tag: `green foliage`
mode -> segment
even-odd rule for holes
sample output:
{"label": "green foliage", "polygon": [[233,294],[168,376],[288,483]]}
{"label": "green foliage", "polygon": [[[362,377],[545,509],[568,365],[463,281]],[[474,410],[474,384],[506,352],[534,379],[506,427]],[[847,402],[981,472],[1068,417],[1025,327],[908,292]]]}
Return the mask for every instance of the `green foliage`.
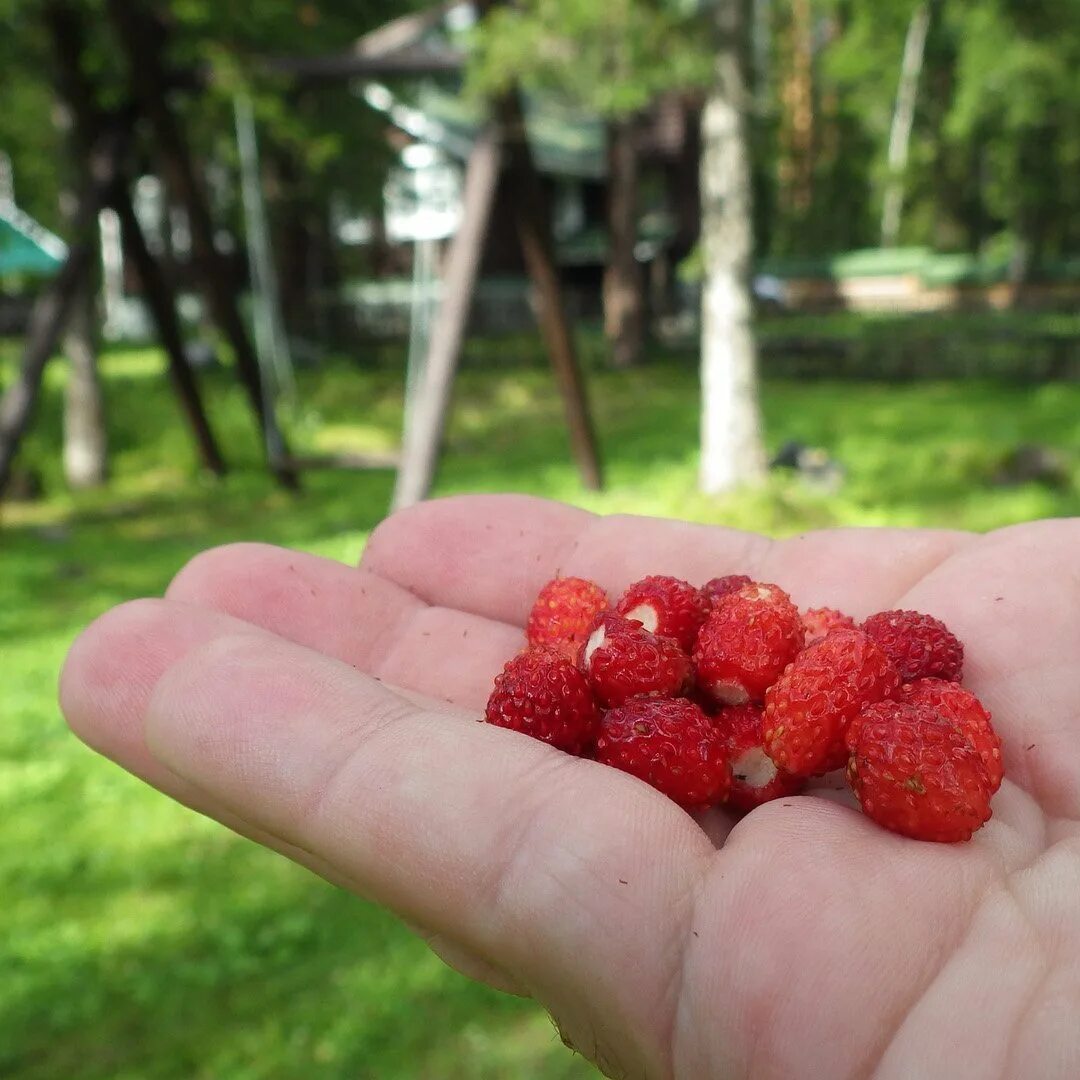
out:
{"label": "green foliage", "polygon": [[[268,73],[264,61],[271,56],[341,52],[364,33],[401,13],[402,5],[391,0],[323,0],[220,3],[209,0],[186,0],[157,6],[169,31],[169,61],[179,70],[198,73],[205,79],[205,92],[183,98],[182,113],[198,159],[231,165],[236,163],[231,111],[233,94],[242,90],[254,96],[271,171],[287,158],[288,181],[278,175],[274,189],[280,200],[325,203],[331,191],[347,191],[354,207],[376,204],[388,158],[381,121],[341,82],[303,91]],[[17,194],[25,209],[62,233],[57,198],[65,172],[65,149],[52,121],[55,97],[53,59],[41,17],[43,5],[25,0],[0,0],[0,77],[3,81],[3,107],[0,111],[0,148],[10,154],[15,164]],[[85,61],[102,107],[111,109],[127,99],[126,70],[100,0],[72,0],[86,18]]]}
{"label": "green foliage", "polygon": [[514,81],[607,116],[622,116],[643,109],[662,91],[705,84],[711,72],[710,37],[703,33],[701,15],[662,0],[610,0],[602,5],[589,0],[530,0],[521,4],[496,7],[482,22],[475,36],[469,78],[474,93],[498,93]]}
{"label": "green foliage", "polygon": [[[927,45],[907,179],[909,187],[904,242],[933,243],[940,248],[976,248],[1007,235],[1007,249],[1020,239],[1044,256],[1060,256],[1080,244],[1080,192],[1066,180],[1080,164],[1080,43],[1075,32],[1080,16],[1078,0],[987,0],[978,4],[936,3]],[[861,243],[874,242],[880,205],[880,182],[885,178],[885,156],[906,31],[917,0],[820,0],[837,33],[819,55],[820,93],[837,92],[841,111],[871,138],[862,166],[865,183],[856,194],[855,209],[865,215],[866,231]]]}
{"label": "green foliage", "polygon": [[[1080,118],[1080,0],[988,0],[975,4],[929,0],[935,12],[927,42],[907,172],[901,244],[924,244],[946,252],[991,250],[996,261],[1011,262],[1018,252],[1036,259],[1062,259],[1080,245]],[[380,119],[342,83],[302,89],[269,75],[261,61],[265,56],[340,52],[360,35],[402,11],[394,0],[275,0],[222,3],[211,0],[158,1],[171,31],[170,56],[176,64],[208,73],[207,91],[188,100],[183,113],[197,153],[204,160],[234,166],[231,97],[239,88],[253,95],[261,127],[271,214],[276,221],[313,220],[333,195],[344,195],[355,210],[376,206],[389,154]],[[752,52],[758,63],[751,126],[759,250],[772,256],[832,252],[874,245],[878,237],[887,146],[907,28],[919,0],[812,0],[813,191],[810,205],[795,209],[781,197],[782,135],[790,124],[791,3],[758,4]],[[525,0],[496,6],[464,40],[473,50],[467,84],[472,96],[499,91],[513,78],[552,101],[612,118],[640,112],[663,90],[706,86],[712,71],[710,5],[692,0]],[[52,123],[51,61],[37,1],[0,0],[0,77],[4,81],[0,144],[15,159],[18,196],[32,214],[62,232],[56,201],[64,177],[63,148]],[[74,0],[88,14],[88,57],[104,105],[115,105],[124,97],[124,71],[100,0]]]}
{"label": "green foliage", "polygon": [[60,226],[59,194],[64,176],[56,165],[62,158],[61,140],[52,119],[53,99],[50,86],[41,74],[47,67],[46,45],[37,22],[33,5],[19,0],[0,0],[0,149],[11,157],[15,170],[15,195],[21,207],[51,229],[58,230]]}
{"label": "green foliage", "polygon": [[1010,0],[999,1],[974,7],[962,24],[951,26],[957,42],[957,92],[944,128],[944,137],[959,142],[978,142],[988,175],[985,194],[988,210],[1041,253],[1062,254],[1080,242],[1080,230],[1074,222],[1080,210],[1080,196],[1068,178],[1080,167],[1080,44],[1074,31],[1080,19],[1080,4],[1067,0],[1052,4],[1020,4]]}
{"label": "green foliage", "polygon": [[383,123],[353,93],[345,80],[299,91],[286,79],[270,75],[264,62],[269,57],[331,54],[345,51],[356,38],[401,13],[402,5],[391,0],[322,0],[300,4],[290,0],[220,4],[204,0],[188,0],[168,6],[173,35],[172,59],[181,66],[210,68],[209,93],[201,96],[190,122],[219,160],[235,163],[231,110],[233,95],[240,91],[251,94],[272,154],[292,156],[296,165],[290,191],[280,193],[300,200],[325,202],[331,192],[347,190],[354,205],[372,205],[378,199],[388,155],[382,135]]}

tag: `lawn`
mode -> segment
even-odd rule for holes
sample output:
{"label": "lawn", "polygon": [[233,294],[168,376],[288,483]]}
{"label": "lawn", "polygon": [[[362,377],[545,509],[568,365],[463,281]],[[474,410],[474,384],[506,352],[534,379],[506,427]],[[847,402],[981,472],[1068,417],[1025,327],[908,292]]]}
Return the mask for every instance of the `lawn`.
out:
{"label": "lawn", "polygon": [[[56,462],[62,370],[51,370],[37,426],[23,458],[43,472],[49,496],[41,503],[4,506],[0,542],[0,800],[0,1076],[30,1078],[369,1078],[379,1080],[582,1077],[591,1072],[565,1051],[544,1015],[532,1005],[476,987],[446,969],[387,916],[168,802],[82,748],[67,732],[54,705],[54,682],[65,648],[80,626],[108,606],[131,596],[159,593],[186,558],[208,545],[241,538],[267,539],[353,562],[388,504],[390,473],[311,473],[299,498],[277,491],[258,467],[257,448],[240,394],[220,371],[205,379],[215,424],[228,444],[233,473],[219,484],[199,476],[153,351],[111,353],[106,365],[115,479],[107,492],[76,496],[62,492]],[[788,475],[741,496],[712,501],[695,493],[696,379],[689,361],[667,356],[631,373],[589,373],[610,484],[602,495],[582,493],[569,460],[549,377],[513,341],[479,348],[460,381],[437,491],[518,490],[566,499],[597,510],[667,514],[785,534],[833,524],[924,524],[986,529],[1028,518],[1080,512],[1077,485],[996,487],[989,481],[1002,454],[1021,441],[1040,441],[1073,454],[1080,445],[1080,384],[1020,386],[987,382],[895,384],[769,381],[763,395],[770,446],[795,438],[825,447],[843,463],[848,476],[840,495],[816,494]],[[298,399],[285,410],[295,443],[312,450],[391,448],[398,440],[401,369],[389,350],[362,369],[341,361],[301,375]]]}

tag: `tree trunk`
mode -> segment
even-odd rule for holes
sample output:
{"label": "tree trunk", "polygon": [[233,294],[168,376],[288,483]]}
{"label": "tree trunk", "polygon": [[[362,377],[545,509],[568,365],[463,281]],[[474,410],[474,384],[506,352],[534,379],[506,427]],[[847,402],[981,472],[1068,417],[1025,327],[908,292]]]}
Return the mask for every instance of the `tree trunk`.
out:
{"label": "tree trunk", "polygon": [[[781,131],[781,151],[779,164],[782,198],[786,209],[801,218],[809,209],[813,199],[814,154],[813,29],[810,0],[791,0],[790,20],[787,37],[787,73],[782,87],[783,109]],[[749,93],[750,79],[743,77]]]}
{"label": "tree trunk", "polygon": [[918,92],[918,85],[924,57],[926,40],[931,18],[931,2],[919,4],[913,13],[907,30],[888,148],[888,178],[884,195],[881,226],[881,245],[889,248],[896,244],[900,228],[904,195],[904,173],[907,163]]}
{"label": "tree trunk", "polygon": [[184,132],[169,98],[164,56],[164,29],[147,8],[130,0],[107,0],[106,10],[128,59],[128,75],[133,95],[149,121],[167,184],[172,194],[185,209],[189,218],[194,266],[213,316],[233,350],[237,371],[260,428],[270,469],[284,487],[294,490],[300,486],[298,474],[284,462],[289,458],[289,449],[277,422],[274,406],[238,308],[236,286],[214,242],[214,226],[207,197]]}
{"label": "tree trunk", "polygon": [[765,463],[758,398],[757,357],[753,332],[751,284],[753,243],[751,174],[746,120],[750,101],[746,62],[750,4],[745,0],[722,0],[716,10],[717,52],[714,83],[702,117],[702,243],[705,276],[702,303],[702,418],[700,483],[703,491],[717,494],[764,476]]}
{"label": "tree trunk", "polygon": [[75,490],[90,489],[102,486],[107,478],[107,437],[105,424],[104,397],[98,371],[98,361],[94,329],[94,302],[91,275],[86,275],[73,304],[64,341],[64,350],[70,364],[65,392],[63,464],[67,485]]}
{"label": "tree trunk", "polygon": [[38,396],[44,369],[62,333],[83,283],[89,273],[95,249],[92,239],[92,226],[116,179],[118,150],[115,139],[106,139],[93,153],[89,161],[87,186],[80,196],[71,243],[65,263],[36,299],[24,341],[19,374],[0,399],[0,496],[7,485],[14,459],[29,425]]}
{"label": "tree trunk", "polygon": [[517,233],[536,304],[539,327],[563,405],[571,447],[583,485],[590,490],[601,490],[603,483],[602,469],[586,389],[579,364],[556,261],[549,200],[532,156],[518,89],[513,86],[496,104],[496,112],[501,122],[507,162],[507,178]]}
{"label": "tree trunk", "polygon": [[474,141],[465,175],[461,223],[451,243],[443,275],[446,284],[433,323],[426,356],[414,394],[406,401],[401,461],[393,496],[393,510],[410,506],[426,498],[433,481],[459,355],[464,338],[502,160],[502,149],[494,126],[489,126]]}
{"label": "tree trunk", "polygon": [[608,194],[607,217],[609,240],[609,255],[603,283],[603,300],[605,333],[610,344],[612,364],[618,369],[633,366],[640,362],[644,333],[644,280],[635,253],[637,238],[638,166],[633,119],[613,122],[609,127],[608,160]]}
{"label": "tree trunk", "polygon": [[[69,362],[64,401],[62,461],[66,482],[73,491],[101,487],[107,479],[107,443],[102,386],[98,374],[97,343],[95,337],[95,297],[98,275],[88,270],[75,288],[62,345]],[[101,130],[91,132],[79,123],[79,112],[92,108],[92,95],[82,81],[78,66],[84,38],[84,25],[77,11],[60,0],[45,4],[43,11],[45,25],[52,31],[54,50],[58,58],[57,85],[58,92],[54,114],[72,165],[70,178],[83,187],[87,187],[86,158]],[[69,227],[76,228],[74,217],[78,197],[76,192],[66,187],[60,194],[60,211]],[[90,227],[90,237],[101,244],[98,228]]]}
{"label": "tree trunk", "polygon": [[[192,429],[203,464],[216,475],[224,475],[225,466],[208,421],[196,382],[186,357],[172,297],[163,274],[146,243],[133,208],[125,175],[113,185],[109,200],[118,227],[120,246],[137,271],[144,295],[169,361],[169,375],[182,409]],[[80,170],[92,154],[95,142],[114,123],[129,128],[135,117],[110,117],[103,113],[96,102],[94,88],[84,73],[83,56],[86,34],[83,12],[64,0],[55,0],[44,7],[44,19],[51,33],[59,91],[70,117],[72,154]],[[117,277],[111,284],[123,295],[123,266],[106,267],[106,290],[110,290],[110,268]],[[169,241],[171,232],[166,212],[165,240]],[[91,392],[87,384],[81,397],[89,401]],[[80,309],[76,298],[76,324]]]}
{"label": "tree trunk", "polygon": [[693,251],[699,242],[701,227],[700,167],[701,159],[701,105],[695,102],[688,102],[684,104],[683,140],[675,159],[667,166],[668,208],[675,220],[675,233],[669,249],[671,260],[677,264]]}
{"label": "tree trunk", "polygon": [[217,477],[225,475],[226,467],[222,453],[211,428],[198,385],[186,354],[174,299],[163,269],[151,253],[134,210],[128,189],[120,189],[113,200],[120,227],[123,250],[136,270],[144,299],[158,331],[158,337],[167,357],[169,378],[184,416],[190,426],[202,464]]}

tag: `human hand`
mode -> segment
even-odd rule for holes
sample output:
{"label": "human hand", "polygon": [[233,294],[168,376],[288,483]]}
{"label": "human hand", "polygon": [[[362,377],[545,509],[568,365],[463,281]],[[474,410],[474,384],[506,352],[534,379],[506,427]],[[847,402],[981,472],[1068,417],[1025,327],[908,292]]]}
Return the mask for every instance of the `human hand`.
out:
{"label": "human hand", "polygon": [[[476,496],[427,503],[391,518],[373,533],[359,569],[258,544],[232,546],[203,553],[178,574],[164,600],[135,601],[103,615],[74,645],[63,672],[60,699],[71,726],[88,744],[171,796],[401,915],[452,965],[500,989],[532,996],[550,1011],[565,1039],[612,1077],[1056,1077],[1080,1077],[1080,522],[1047,520],[982,536],[936,531],[838,530],[777,542],[729,530],[634,518],[603,518],[524,496]],[[989,823],[966,845],[923,844],[885,832],[858,813],[834,776],[813,784],[806,795],[766,804],[735,824],[722,810],[695,820],[633,777],[476,721],[500,665],[523,644],[522,627],[536,591],[557,572],[593,578],[614,594],[645,573],[674,573],[694,582],[737,571],[782,585],[802,607],[829,604],[859,617],[884,608],[912,607],[943,618],[967,645],[965,681],[991,709],[1004,746],[1006,776]]]}

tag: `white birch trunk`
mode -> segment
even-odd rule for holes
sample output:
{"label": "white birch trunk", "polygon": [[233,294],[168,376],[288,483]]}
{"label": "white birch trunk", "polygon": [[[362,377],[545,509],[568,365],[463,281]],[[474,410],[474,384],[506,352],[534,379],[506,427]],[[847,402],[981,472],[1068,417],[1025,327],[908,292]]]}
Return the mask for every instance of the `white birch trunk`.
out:
{"label": "white birch trunk", "polygon": [[92,297],[84,284],[73,306],[64,340],[64,350],[69,361],[69,368],[65,396],[63,431],[63,463],[66,482],[74,490],[103,486],[107,477],[107,444],[102,387],[99,377],[93,326],[94,317]]}
{"label": "white birch trunk", "polygon": [[895,246],[899,234],[904,198],[904,173],[906,169],[918,92],[918,84],[923,62],[927,34],[931,18],[930,3],[922,3],[915,10],[908,25],[888,148],[888,177],[883,202],[881,229],[881,243],[883,247]]}
{"label": "white birch trunk", "polygon": [[752,191],[746,116],[751,101],[746,65],[749,5],[745,0],[721,0],[716,11],[717,43],[716,78],[702,117],[701,203],[702,207],[701,239],[704,263],[701,354],[702,412],[700,486],[706,493],[720,493],[760,479],[765,470],[758,391],[756,344],[752,328],[751,263],[753,250]]}

